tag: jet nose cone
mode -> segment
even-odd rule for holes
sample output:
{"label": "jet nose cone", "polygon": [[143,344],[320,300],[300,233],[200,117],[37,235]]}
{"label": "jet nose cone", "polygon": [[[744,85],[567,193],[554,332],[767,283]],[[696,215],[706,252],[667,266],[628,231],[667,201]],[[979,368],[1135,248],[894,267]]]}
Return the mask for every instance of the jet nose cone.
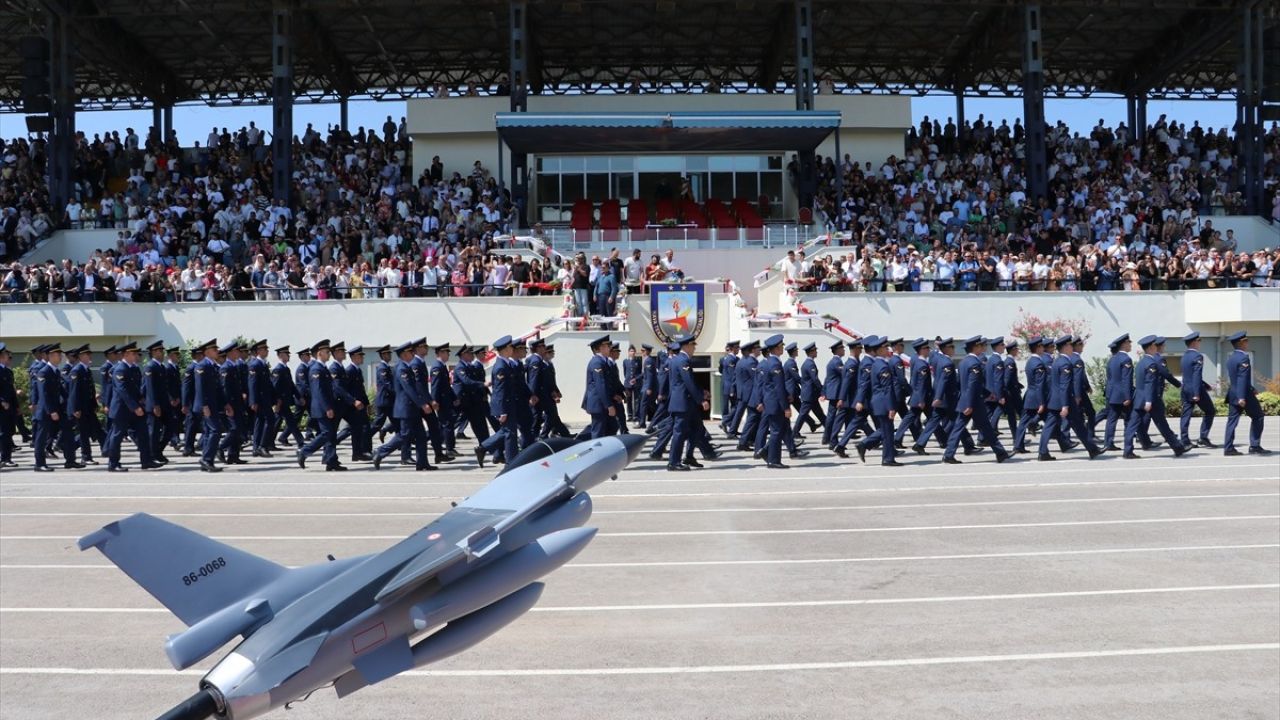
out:
{"label": "jet nose cone", "polygon": [[646,436],[637,434],[624,434],[617,437],[627,449],[628,457],[628,462],[632,462],[636,460],[644,446],[648,438]]}

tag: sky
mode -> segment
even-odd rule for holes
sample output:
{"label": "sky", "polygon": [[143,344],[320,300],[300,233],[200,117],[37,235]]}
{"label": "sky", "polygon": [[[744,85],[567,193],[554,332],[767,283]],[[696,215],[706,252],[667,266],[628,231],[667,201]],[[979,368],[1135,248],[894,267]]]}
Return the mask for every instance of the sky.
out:
{"label": "sky", "polygon": [[[212,108],[202,105],[177,106],[174,111],[174,125],[183,144],[203,143],[213,125],[234,131],[252,121],[262,128],[269,129],[271,125],[271,106],[247,106]],[[1101,117],[1112,127],[1126,120],[1126,101],[1119,97],[1094,97],[1086,99],[1050,99],[1046,101],[1046,117],[1051,123],[1062,120],[1075,131],[1086,135]],[[1148,120],[1153,123],[1162,113],[1179,122],[1199,121],[1206,129],[1234,125],[1235,107],[1234,101],[1178,100],[1174,101],[1149,101]],[[134,110],[81,112],[77,117],[77,127],[88,135],[132,127],[142,135],[152,123],[152,111]],[[388,114],[398,121],[405,113],[405,101],[350,101],[349,106],[349,125],[353,132],[360,126],[380,129]],[[1011,121],[1022,116],[1021,98],[967,98],[966,116],[972,123],[981,113],[998,124],[1002,118]],[[340,121],[337,103],[302,103],[294,107],[295,134],[301,135],[309,121],[323,134],[326,126]],[[955,102],[951,95],[912,97],[913,122],[918,124],[924,116],[940,118],[944,124],[947,117],[955,115]],[[0,137],[9,138],[25,135],[25,117],[17,114],[0,114]]]}

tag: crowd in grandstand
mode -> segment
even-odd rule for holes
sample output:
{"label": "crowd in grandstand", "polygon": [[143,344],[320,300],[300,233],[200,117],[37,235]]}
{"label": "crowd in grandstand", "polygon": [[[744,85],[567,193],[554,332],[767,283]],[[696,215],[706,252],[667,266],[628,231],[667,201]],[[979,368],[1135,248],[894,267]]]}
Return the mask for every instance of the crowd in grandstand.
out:
{"label": "crowd in grandstand", "polygon": [[[514,223],[517,211],[509,195],[478,161],[466,174],[446,171],[438,156],[414,179],[406,123],[388,117],[380,131],[330,128],[324,136],[310,125],[296,140],[293,205],[271,198],[270,134],[251,123],[235,133],[213,127],[205,141],[184,149],[173,131],[163,140],[153,128],[145,139],[132,130],[77,138],[75,196],[60,213],[49,209],[43,140],[16,139],[0,147],[0,256],[11,264],[0,273],[0,300],[23,302],[94,300],[196,301],[568,293],[579,313],[613,314],[620,289],[680,275],[668,258],[584,257],[522,257],[497,241]],[[850,253],[789,263],[791,279],[813,290],[1119,290],[1276,284],[1276,252],[1239,253],[1233,233],[1214,230],[1210,214],[1239,210],[1234,142],[1228,132],[1169,122],[1162,116],[1139,142],[1123,124],[1113,130],[1100,122],[1086,138],[1059,124],[1048,132],[1050,199],[1031,201],[1021,175],[1023,129],[1019,123],[995,125],[982,118],[961,128],[929,119],[908,131],[903,157],[889,157],[880,168],[827,158],[819,161],[818,215],[849,235]],[[58,226],[118,228],[117,244],[89,257],[22,266],[15,259]],[[1280,219],[1280,123],[1266,134],[1267,195]]]}

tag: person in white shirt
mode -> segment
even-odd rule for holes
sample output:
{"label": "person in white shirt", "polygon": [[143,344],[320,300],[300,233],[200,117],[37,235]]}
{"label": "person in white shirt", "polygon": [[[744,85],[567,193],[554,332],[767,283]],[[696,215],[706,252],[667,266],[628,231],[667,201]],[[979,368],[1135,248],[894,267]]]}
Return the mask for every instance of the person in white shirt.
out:
{"label": "person in white shirt", "polygon": [[67,218],[73,227],[77,228],[80,226],[82,210],[82,206],[77,199],[73,198],[66,204],[66,212]]}

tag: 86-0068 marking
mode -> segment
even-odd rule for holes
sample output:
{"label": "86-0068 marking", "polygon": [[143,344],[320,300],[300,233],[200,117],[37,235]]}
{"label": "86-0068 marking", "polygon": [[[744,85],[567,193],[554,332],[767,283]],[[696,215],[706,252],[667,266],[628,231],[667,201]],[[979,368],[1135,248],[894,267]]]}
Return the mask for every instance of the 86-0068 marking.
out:
{"label": "86-0068 marking", "polygon": [[205,564],[195,571],[183,576],[184,585],[190,586],[196,583],[203,578],[209,577],[227,564],[223,557],[219,557]]}

